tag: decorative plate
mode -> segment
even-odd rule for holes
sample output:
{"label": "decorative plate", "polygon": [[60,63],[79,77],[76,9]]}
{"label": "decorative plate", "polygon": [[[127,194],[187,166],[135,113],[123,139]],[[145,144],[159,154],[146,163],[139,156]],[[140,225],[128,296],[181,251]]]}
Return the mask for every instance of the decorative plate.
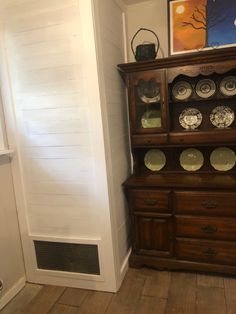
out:
{"label": "decorative plate", "polygon": [[208,98],[215,94],[216,90],[216,85],[214,81],[209,79],[202,79],[204,80],[200,80],[196,85],[196,86],[195,90],[197,95],[202,98]]}
{"label": "decorative plate", "polygon": [[147,82],[143,80],[140,80],[138,84],[138,95],[141,100],[145,103],[152,103],[159,102],[160,100],[160,87],[153,78],[151,80]]}
{"label": "decorative plate", "polygon": [[146,110],[141,119],[141,123],[143,128],[152,128],[161,127],[161,122],[160,111],[158,110]]}
{"label": "decorative plate", "polygon": [[157,171],[161,170],[164,167],[166,163],[166,159],[165,155],[161,150],[157,149],[150,149],[152,150],[147,151],[146,155],[145,153],[144,162],[145,166],[152,171]]}
{"label": "decorative plate", "polygon": [[192,95],[193,89],[192,91],[192,87],[189,82],[183,81],[179,81],[174,85],[172,89],[172,93],[173,97],[177,100],[187,100]]}
{"label": "decorative plate", "polygon": [[218,128],[226,128],[230,126],[234,121],[235,115],[233,110],[226,106],[216,106],[212,111],[210,115],[210,120],[212,124]]}
{"label": "decorative plate", "polygon": [[198,149],[192,148],[188,148],[183,151],[180,156],[180,164],[183,169],[189,171],[194,171],[198,170],[203,166],[204,160],[203,154]]}
{"label": "decorative plate", "polygon": [[210,156],[210,162],[212,166],[215,170],[222,171],[227,171],[232,169],[235,165],[236,161],[236,157],[235,153],[232,149],[225,147],[219,147],[212,151],[211,155]]}
{"label": "decorative plate", "polygon": [[187,108],[180,114],[179,118],[179,122],[182,127],[187,130],[191,130],[195,129],[201,124],[202,120],[202,115],[200,111],[198,109],[194,108]]}
{"label": "decorative plate", "polygon": [[228,96],[232,96],[236,95],[236,76],[226,76],[220,83],[220,90],[223,95]]}

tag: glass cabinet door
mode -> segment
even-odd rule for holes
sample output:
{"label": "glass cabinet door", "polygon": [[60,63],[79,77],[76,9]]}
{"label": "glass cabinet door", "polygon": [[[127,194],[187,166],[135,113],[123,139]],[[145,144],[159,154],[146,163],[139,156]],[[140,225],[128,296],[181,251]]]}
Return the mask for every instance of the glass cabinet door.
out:
{"label": "glass cabinet door", "polygon": [[155,71],[141,72],[133,74],[131,81],[131,92],[130,96],[131,98],[130,114],[131,126],[131,130],[133,134],[138,133],[151,133],[162,132],[166,130],[166,120],[167,118],[166,113],[166,109],[165,74],[163,70]]}

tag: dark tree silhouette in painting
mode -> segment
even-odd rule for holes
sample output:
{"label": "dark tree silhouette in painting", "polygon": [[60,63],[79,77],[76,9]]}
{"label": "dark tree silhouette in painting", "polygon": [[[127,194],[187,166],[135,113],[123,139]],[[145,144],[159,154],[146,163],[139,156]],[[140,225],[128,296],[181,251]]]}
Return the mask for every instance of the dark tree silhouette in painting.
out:
{"label": "dark tree silhouette in painting", "polygon": [[222,0],[220,6],[219,6],[218,2],[216,6],[216,0],[205,0],[205,2],[195,7],[193,12],[192,14],[187,21],[182,22],[183,27],[189,26],[197,30],[204,30],[205,32],[205,42],[204,47],[215,46],[219,45],[217,44],[219,43],[209,43],[209,30],[220,23],[223,22],[227,15],[225,12],[222,16],[222,14],[221,13],[226,11],[225,10],[221,10],[221,5],[223,6]]}

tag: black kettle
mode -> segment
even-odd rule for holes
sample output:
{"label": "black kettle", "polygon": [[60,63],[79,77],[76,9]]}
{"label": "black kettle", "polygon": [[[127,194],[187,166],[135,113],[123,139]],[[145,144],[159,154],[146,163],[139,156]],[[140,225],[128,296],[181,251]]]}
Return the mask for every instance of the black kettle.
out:
{"label": "black kettle", "polygon": [[[160,45],[158,37],[155,32],[146,28],[140,28],[134,35],[131,42],[131,48],[134,55],[136,61],[140,61],[153,60],[156,58]],[[136,47],[136,51],[134,51],[133,44],[135,38],[140,31],[147,31],[153,33],[157,41],[157,43],[145,43],[141,44]]]}

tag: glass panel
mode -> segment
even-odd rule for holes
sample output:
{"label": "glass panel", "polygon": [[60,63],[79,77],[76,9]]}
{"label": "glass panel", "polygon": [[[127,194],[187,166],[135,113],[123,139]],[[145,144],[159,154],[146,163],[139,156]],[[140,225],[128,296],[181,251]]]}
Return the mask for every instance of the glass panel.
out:
{"label": "glass panel", "polygon": [[138,84],[136,87],[136,129],[144,128],[145,129],[158,128],[162,128],[161,111],[161,107],[160,103],[161,95],[160,93],[161,87],[160,83],[156,83],[155,79],[150,79],[149,81],[139,80]]}

